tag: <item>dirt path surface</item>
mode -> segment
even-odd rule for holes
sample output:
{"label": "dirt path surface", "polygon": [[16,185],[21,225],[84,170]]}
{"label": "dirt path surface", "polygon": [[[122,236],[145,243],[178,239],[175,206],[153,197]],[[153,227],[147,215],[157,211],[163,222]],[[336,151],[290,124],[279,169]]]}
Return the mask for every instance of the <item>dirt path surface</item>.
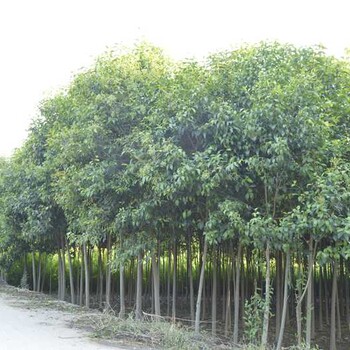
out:
{"label": "dirt path surface", "polygon": [[88,334],[76,329],[70,328],[69,323],[72,319],[72,315],[61,311],[40,309],[22,308],[16,307],[15,301],[0,293],[0,349],[3,350],[36,350],[40,349],[61,350],[81,349],[86,350],[121,350],[121,348],[96,343],[88,338]]}

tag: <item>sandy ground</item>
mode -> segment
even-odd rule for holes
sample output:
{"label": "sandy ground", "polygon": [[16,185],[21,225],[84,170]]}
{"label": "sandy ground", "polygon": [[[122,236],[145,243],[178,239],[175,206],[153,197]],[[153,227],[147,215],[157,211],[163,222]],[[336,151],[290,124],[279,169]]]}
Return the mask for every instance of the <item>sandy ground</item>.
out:
{"label": "sandy ground", "polygon": [[99,344],[88,338],[88,334],[76,329],[70,328],[69,323],[73,316],[68,313],[54,310],[36,309],[26,309],[15,307],[10,299],[0,293],[0,350],[36,350],[40,349],[57,350],[69,350],[73,349],[94,350],[122,350],[113,346]]}

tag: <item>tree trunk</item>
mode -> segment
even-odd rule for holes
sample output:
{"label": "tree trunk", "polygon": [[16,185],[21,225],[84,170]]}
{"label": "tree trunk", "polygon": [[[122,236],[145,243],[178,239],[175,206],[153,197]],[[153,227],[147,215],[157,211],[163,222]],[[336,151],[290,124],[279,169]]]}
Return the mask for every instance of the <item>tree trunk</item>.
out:
{"label": "tree trunk", "polygon": [[39,252],[38,261],[38,271],[37,276],[36,291],[39,292],[40,292],[41,282],[42,265],[41,252]]}
{"label": "tree trunk", "polygon": [[341,316],[339,302],[339,289],[337,286],[337,292],[336,305],[337,323],[337,328],[336,326],[337,332],[337,340],[340,341],[342,336],[341,335]]}
{"label": "tree trunk", "polygon": [[188,264],[188,277],[189,281],[190,297],[190,312],[192,323],[193,324],[195,318],[194,301],[194,290],[193,279],[192,262],[192,258],[191,239],[191,235],[189,235],[188,240],[187,246]]}
{"label": "tree trunk", "polygon": [[44,261],[42,269],[42,276],[41,281],[40,292],[43,293],[44,289],[46,276],[47,270],[47,254],[45,253],[44,257]]}
{"label": "tree trunk", "polygon": [[106,272],[106,299],[105,310],[110,310],[111,308],[111,265],[110,267],[111,259],[111,235],[109,234],[107,234],[107,253]]}
{"label": "tree trunk", "polygon": [[36,271],[35,254],[33,250],[31,254],[32,256],[32,290],[35,291],[37,290],[36,283],[37,282],[36,275]]}
{"label": "tree trunk", "polygon": [[328,325],[330,324],[329,319],[329,294],[328,283],[327,279],[328,279],[327,269],[326,264],[323,268],[324,285],[325,305],[325,314],[326,324]]}
{"label": "tree trunk", "polygon": [[28,289],[28,281],[27,264],[27,254],[24,254],[23,274],[22,275],[20,286],[24,289]]}
{"label": "tree trunk", "polygon": [[60,247],[58,253],[59,263],[59,291],[58,296],[59,300],[65,300],[66,287],[65,270],[65,258],[64,245],[62,241],[62,245],[61,249]]}
{"label": "tree trunk", "polygon": [[322,269],[320,266],[319,273],[319,281],[318,285],[319,289],[319,330],[322,331],[323,331],[323,303],[322,286],[323,281],[322,274]]}
{"label": "tree trunk", "polygon": [[[225,337],[228,337],[229,331],[231,327],[231,275],[234,270],[232,266],[233,265],[233,261],[229,261],[228,263],[227,270],[227,278],[226,295],[225,316],[225,324],[224,333]],[[232,254],[232,247],[230,247],[230,253],[229,255],[231,258]]]}
{"label": "tree trunk", "polygon": [[120,264],[120,307],[119,316],[120,318],[124,318],[125,316],[125,281],[124,264],[122,261]]}
{"label": "tree trunk", "polygon": [[102,260],[103,262],[102,255],[102,249],[99,245],[98,250],[98,283],[97,285],[99,301],[99,309],[102,310],[103,308],[103,279],[104,281],[103,274],[103,265]]}
{"label": "tree trunk", "polygon": [[136,296],[136,312],[135,310],[136,316],[136,320],[141,320],[142,318],[142,255],[141,251],[138,255],[137,264],[137,277]]}
{"label": "tree trunk", "polygon": [[153,253],[151,258],[152,260],[152,265],[153,285],[154,305],[154,311],[157,318],[158,320],[160,316],[161,315],[160,308],[160,296],[159,294],[160,290],[159,271],[159,265],[157,261],[155,253]]}
{"label": "tree trunk", "polygon": [[337,262],[333,262],[333,271],[332,286],[331,307],[331,315],[330,334],[330,350],[336,350],[336,308],[337,288]]}
{"label": "tree trunk", "polygon": [[85,305],[88,309],[90,306],[90,279],[88,255],[88,249],[85,241],[83,244],[83,252],[85,272]]}
{"label": "tree trunk", "polygon": [[306,338],[305,336],[306,347],[309,349],[311,345],[312,323],[312,311],[313,307],[312,300],[313,300],[312,295],[313,288],[312,287],[313,282],[312,281],[313,271],[314,259],[313,252],[314,254],[313,243],[313,239],[311,238],[310,237],[309,244],[308,268],[309,269],[307,291],[307,295],[306,316]]}
{"label": "tree trunk", "polygon": [[62,262],[61,250],[59,247],[58,252],[58,300],[62,300],[62,273],[63,275]]}
{"label": "tree trunk", "polygon": [[350,311],[349,302],[350,304],[349,295],[349,280],[346,276],[345,281],[345,294],[346,312],[346,321],[348,325],[349,327],[350,325]]}
{"label": "tree trunk", "polygon": [[217,255],[216,246],[214,246],[213,262],[212,287],[212,336],[216,336],[217,329],[216,325],[217,321]]}
{"label": "tree trunk", "polygon": [[284,287],[283,306],[282,310],[281,321],[280,330],[277,343],[276,350],[280,350],[281,348],[283,339],[286,320],[287,311],[288,307],[288,287],[289,283],[290,263],[290,254],[289,250],[286,254],[285,272]]}
{"label": "tree trunk", "polygon": [[282,284],[283,286],[282,277],[282,268],[283,270],[282,261],[282,252],[278,251],[275,258],[276,262],[276,276],[275,280],[276,282],[275,287],[276,303],[275,310],[276,308],[275,315],[275,324],[276,322],[275,331],[276,341],[278,341],[279,333],[280,335],[281,316],[282,312],[281,313],[282,303]]}
{"label": "tree trunk", "polygon": [[201,270],[199,284],[197,300],[196,305],[195,326],[195,334],[198,335],[200,330],[200,323],[201,305],[201,301],[203,289],[205,273],[205,269],[207,252],[207,241],[205,239],[203,253]]}
{"label": "tree trunk", "polygon": [[167,315],[169,318],[170,314],[170,310],[171,294],[171,256],[171,245],[169,244],[168,254],[168,258],[167,275]]}
{"label": "tree trunk", "polygon": [[265,249],[266,263],[266,270],[265,291],[265,304],[264,308],[263,325],[262,335],[261,340],[261,344],[263,348],[267,348],[268,334],[269,327],[270,307],[270,246],[269,242],[267,242],[266,251]]}
{"label": "tree trunk", "polygon": [[227,284],[226,281],[227,277],[227,273],[225,271],[225,259],[224,252],[222,252],[222,259],[218,260],[221,262],[222,280],[222,284],[221,282],[222,288],[222,314],[221,316],[222,322],[225,322],[226,312],[226,288]]}
{"label": "tree trunk", "polygon": [[49,295],[53,294],[52,293],[52,268],[50,265],[49,278]]}
{"label": "tree trunk", "polygon": [[68,243],[67,245],[67,254],[68,258],[69,274],[70,285],[71,303],[74,304],[75,304],[75,293],[74,282],[73,269],[70,252],[69,245]]}
{"label": "tree trunk", "polygon": [[81,257],[80,266],[80,271],[79,294],[79,304],[81,308],[83,305],[83,300],[84,282],[84,261],[83,257]]}
{"label": "tree trunk", "polygon": [[302,344],[302,293],[302,281],[301,283],[302,277],[301,262],[299,258],[298,264],[298,268],[297,287],[297,301],[296,310],[297,328],[297,332],[298,346],[300,347]]}
{"label": "tree trunk", "polygon": [[173,282],[172,301],[172,322],[175,323],[176,315],[176,308],[177,288],[177,242],[175,239],[174,243],[173,256]]}
{"label": "tree trunk", "polygon": [[206,299],[206,281],[204,277],[203,287],[202,296],[202,314],[201,319],[204,321],[206,317],[207,306]]}
{"label": "tree trunk", "polygon": [[[240,279],[241,263],[242,247],[240,241],[238,244],[236,260],[236,270],[235,281],[234,302],[234,321],[233,340],[234,344],[238,344],[239,319],[239,311],[240,300],[239,296],[240,286]],[[242,297],[243,299],[243,294]]]}

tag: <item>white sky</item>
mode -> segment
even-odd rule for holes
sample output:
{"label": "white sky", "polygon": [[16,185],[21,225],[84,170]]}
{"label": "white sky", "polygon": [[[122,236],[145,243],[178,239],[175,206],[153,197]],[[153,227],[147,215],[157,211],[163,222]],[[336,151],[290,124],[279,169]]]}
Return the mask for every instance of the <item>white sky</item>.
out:
{"label": "white sky", "polygon": [[133,45],[136,41],[145,39],[163,48],[166,53],[176,58],[201,57],[211,52],[236,46],[243,42],[257,42],[263,40],[277,40],[298,45],[324,44],[332,54],[341,56],[346,48],[350,47],[350,30],[350,0],[168,0],[4,0],[0,5],[0,156],[9,156],[15,148],[20,146],[26,136],[30,121],[36,114],[36,108],[41,100],[51,92],[68,84],[73,74],[92,63],[94,58],[115,44]]}

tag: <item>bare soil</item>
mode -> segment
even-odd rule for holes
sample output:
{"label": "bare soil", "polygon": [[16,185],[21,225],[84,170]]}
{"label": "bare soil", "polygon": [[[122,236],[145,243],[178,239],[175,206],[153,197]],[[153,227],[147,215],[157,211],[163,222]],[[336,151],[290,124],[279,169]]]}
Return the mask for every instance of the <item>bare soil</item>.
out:
{"label": "bare soil", "polygon": [[75,317],[86,311],[67,303],[56,301],[38,293],[22,290],[4,285],[0,285],[0,328],[1,350],[17,350],[21,349],[30,350],[46,349],[55,350],[69,350],[73,349],[77,350],[81,349],[88,350],[118,350],[133,349],[133,347],[125,347],[120,344],[107,343],[103,343],[92,338],[89,332],[74,327]]}

